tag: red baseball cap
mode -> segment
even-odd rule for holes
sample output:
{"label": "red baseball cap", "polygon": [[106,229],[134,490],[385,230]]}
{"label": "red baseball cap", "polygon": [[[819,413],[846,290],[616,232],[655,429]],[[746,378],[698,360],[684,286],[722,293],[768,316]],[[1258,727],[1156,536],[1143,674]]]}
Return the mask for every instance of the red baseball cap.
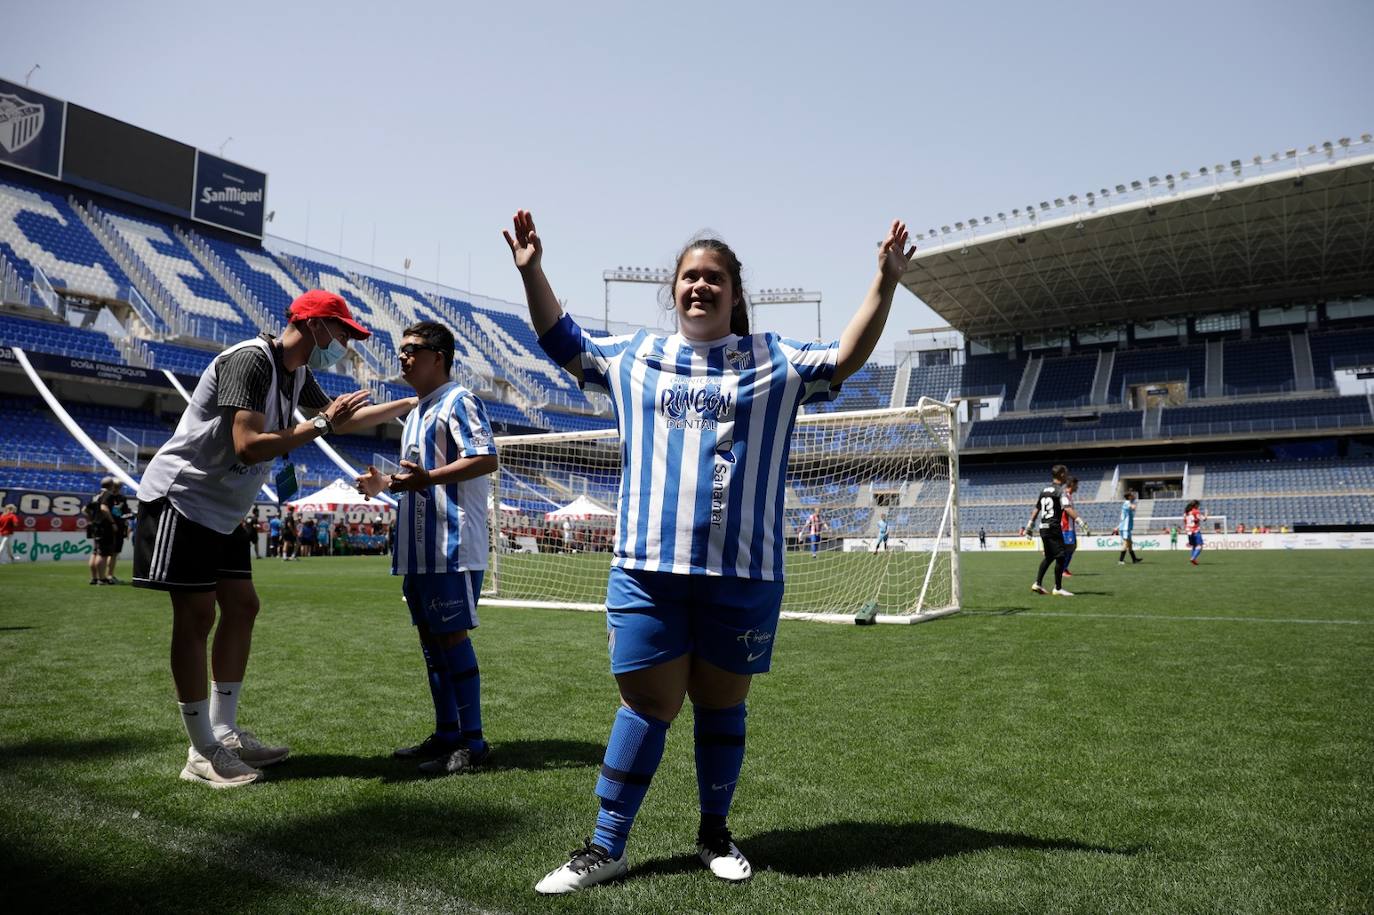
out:
{"label": "red baseball cap", "polygon": [[313,289],[304,293],[293,301],[288,312],[288,320],[293,321],[314,318],[334,318],[344,323],[350,330],[350,336],[354,339],[367,339],[372,333],[354,320],[345,300],[337,294],[321,289]]}

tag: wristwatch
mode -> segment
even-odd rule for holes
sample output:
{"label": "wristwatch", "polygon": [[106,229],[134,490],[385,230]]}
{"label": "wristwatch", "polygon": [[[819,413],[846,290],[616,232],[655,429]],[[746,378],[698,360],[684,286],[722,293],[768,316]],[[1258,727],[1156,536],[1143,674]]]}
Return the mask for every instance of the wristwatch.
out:
{"label": "wristwatch", "polygon": [[322,436],[333,432],[333,428],[327,416],[322,413],[317,415],[312,419],[312,424],[316,431]]}

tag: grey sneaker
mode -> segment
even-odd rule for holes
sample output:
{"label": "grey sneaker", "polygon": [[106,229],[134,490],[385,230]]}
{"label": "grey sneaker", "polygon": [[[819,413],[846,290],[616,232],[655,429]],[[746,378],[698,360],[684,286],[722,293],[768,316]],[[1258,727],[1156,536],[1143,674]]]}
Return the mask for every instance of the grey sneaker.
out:
{"label": "grey sneaker", "polygon": [[202,784],[215,789],[232,788],[254,783],[262,777],[261,772],[243,762],[234,751],[222,745],[218,745],[208,758],[193,747],[189,748],[187,763],[179,775],[182,780]]}
{"label": "grey sneaker", "polygon": [[263,744],[250,730],[242,729],[231,732],[221,740],[222,744],[236,753],[242,761],[253,767],[260,767],[274,764],[286,759],[290,752],[290,748],[286,746],[271,746]]}

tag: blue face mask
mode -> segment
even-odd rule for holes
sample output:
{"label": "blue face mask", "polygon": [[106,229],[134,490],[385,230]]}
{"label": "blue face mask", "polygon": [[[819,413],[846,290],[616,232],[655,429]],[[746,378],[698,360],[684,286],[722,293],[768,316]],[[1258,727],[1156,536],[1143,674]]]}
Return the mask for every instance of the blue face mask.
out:
{"label": "blue face mask", "polygon": [[308,366],[314,371],[325,371],[337,365],[346,355],[346,349],[343,343],[331,336],[328,346],[321,348],[317,342],[308,359]]}

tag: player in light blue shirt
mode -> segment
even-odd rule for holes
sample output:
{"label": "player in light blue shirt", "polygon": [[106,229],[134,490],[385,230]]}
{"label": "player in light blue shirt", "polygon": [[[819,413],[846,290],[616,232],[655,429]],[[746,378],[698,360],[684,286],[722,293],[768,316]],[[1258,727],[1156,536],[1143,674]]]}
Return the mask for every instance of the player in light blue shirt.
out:
{"label": "player in light blue shirt", "polygon": [[1137,495],[1135,491],[1128,490],[1121,505],[1118,532],[1122,546],[1118,559],[1118,564],[1123,564],[1128,551],[1133,565],[1144,561],[1136,556],[1133,547],[1133,528],[1137,504]]}
{"label": "player in light blue shirt", "polygon": [[912,255],[905,225],[895,221],[879,250],[877,274],[863,303],[838,342],[805,344],[768,333],[750,333],[739,260],[726,244],[711,238],[691,242],[678,256],[671,293],[679,331],[666,337],[649,333],[591,339],[562,311],[540,264],[543,247],[530,214],[521,210],[506,238],[523,279],[532,320],[545,352],[588,388],[608,394],[614,406],[621,440],[622,471],[616,544],[607,597],[611,664],[621,695],[596,792],[601,805],[593,838],[535,886],[541,894],[571,893],[627,872],[626,843],[633,821],[660,761],[668,728],[688,696],[692,699],[700,811],[697,856],[715,876],[732,882],[750,878],[753,868],[731,839],[726,818],[745,754],[745,700],[753,674],[768,671],[782,598],[785,479],[792,427],[802,404],[833,399],[841,382],[864,364],[882,332],[896,287]]}
{"label": "player in light blue shirt", "polygon": [[479,668],[469,632],[478,626],[477,605],[489,551],[488,519],[489,479],[499,465],[491,429],[483,404],[471,391],[449,379],[455,347],[452,331],[437,322],[423,321],[406,328],[399,351],[403,377],[417,391],[416,405],[407,416],[402,439],[400,473],[389,477],[371,466],[357,481],[361,491],[374,496],[385,490],[400,494],[391,574],[404,576],[402,590],[419,636],[435,711],[435,731],[420,744],[395,750],[396,758],[419,759],[422,772],[436,775],[473,771],[489,759],[490,747],[483,735]]}
{"label": "player in light blue shirt", "polygon": [[873,548],[872,552],[876,553],[880,549],[885,552],[889,551],[887,544],[889,531],[886,515],[882,515],[879,519],[878,524],[878,536]]}

